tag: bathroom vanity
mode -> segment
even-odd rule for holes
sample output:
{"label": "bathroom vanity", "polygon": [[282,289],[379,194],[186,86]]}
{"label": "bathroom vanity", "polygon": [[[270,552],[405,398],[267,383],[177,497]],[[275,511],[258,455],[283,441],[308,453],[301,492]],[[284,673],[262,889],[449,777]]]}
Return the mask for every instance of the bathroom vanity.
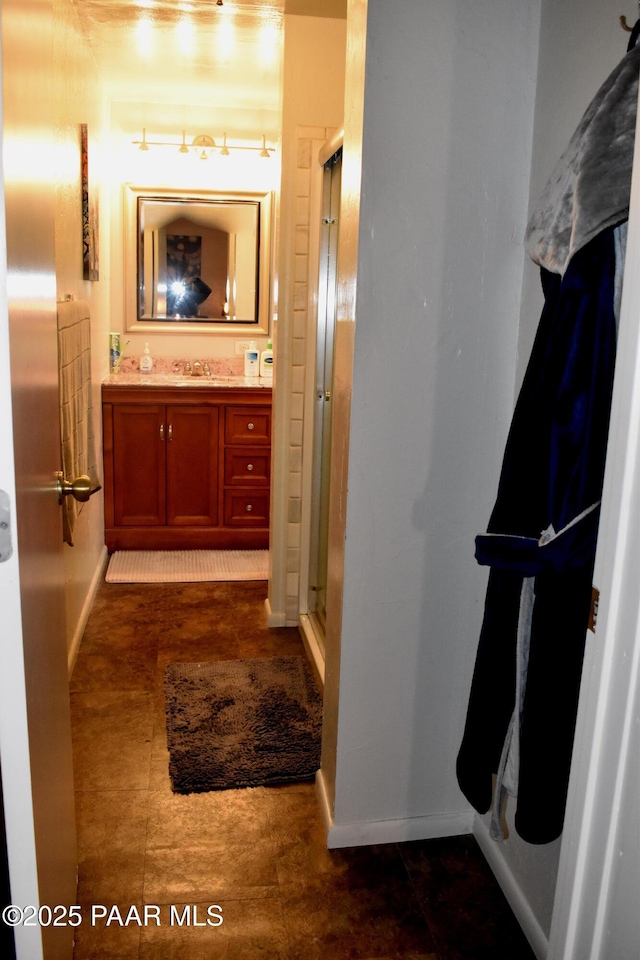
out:
{"label": "bathroom vanity", "polygon": [[102,386],[105,514],[106,543],[110,552],[119,549],[248,549],[267,548],[269,535],[271,419],[272,388],[266,380],[241,377],[185,377],[161,374],[142,375],[121,373],[107,377]]}

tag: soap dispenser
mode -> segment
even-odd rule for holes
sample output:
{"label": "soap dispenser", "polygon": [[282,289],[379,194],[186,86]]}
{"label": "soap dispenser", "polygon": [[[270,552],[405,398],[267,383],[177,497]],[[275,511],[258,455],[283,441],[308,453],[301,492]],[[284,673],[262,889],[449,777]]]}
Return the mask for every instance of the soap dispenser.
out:
{"label": "soap dispenser", "polygon": [[248,348],[245,350],[244,361],[244,375],[247,377],[255,377],[259,376],[259,352],[255,341],[250,341]]}
{"label": "soap dispenser", "polygon": [[260,377],[265,378],[273,378],[273,352],[272,343],[269,339],[267,343],[266,349],[262,351],[260,358]]}
{"label": "soap dispenser", "polygon": [[149,349],[149,345],[146,341],[142,357],[140,359],[139,368],[142,373],[151,373],[153,365],[153,361]]}

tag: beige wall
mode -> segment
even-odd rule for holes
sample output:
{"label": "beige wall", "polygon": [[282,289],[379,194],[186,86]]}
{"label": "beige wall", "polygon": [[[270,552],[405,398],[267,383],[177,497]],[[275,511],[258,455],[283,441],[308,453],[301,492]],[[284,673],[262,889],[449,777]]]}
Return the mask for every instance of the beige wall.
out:
{"label": "beige wall", "polygon": [[[273,190],[277,197],[282,177],[280,260],[271,264],[274,280],[281,269],[280,343],[276,343],[277,399],[281,422],[275,438],[280,450],[280,467],[276,466],[282,509],[276,505],[272,518],[278,616],[297,623],[300,552],[300,480],[309,288],[306,257],[309,242],[310,138],[322,139],[342,123],[346,21],[321,17],[287,16],[283,89],[282,141],[269,114],[267,137],[278,146],[275,158],[267,162],[247,153],[231,164],[219,157],[206,162],[174,155],[170,150],[158,149],[140,153],[130,142],[140,137],[143,111],[133,103],[107,102],[91,53],[79,27],[71,0],[55,0],[55,112],[57,172],[56,237],[58,297],[86,298],[91,304],[96,437],[101,445],[100,382],[108,370],[108,331],[120,331],[128,356],[139,356],[148,340],[152,356],[171,358],[233,358],[235,341],[247,336],[154,334],[126,330],[124,312],[125,275],[122,185],[251,191]],[[93,578],[99,573],[103,546],[102,494],[94,497],[80,515],[75,547],[65,547],[68,642],[72,658],[81,635]],[[92,172],[100,179],[100,281],[95,283],[82,281],[82,264],[78,129],[81,122],[89,123]],[[245,111],[238,126],[259,140],[261,118]],[[152,107],[146,106],[147,139],[168,139],[159,119],[155,136]],[[217,130],[216,110],[212,107],[200,110],[199,121],[206,129]],[[274,322],[272,336],[275,343],[279,326]]]}
{"label": "beige wall", "polygon": [[[57,298],[87,299],[91,309],[93,396],[96,441],[101,450],[100,382],[108,370],[107,344],[109,327],[110,279],[110,231],[108,198],[103,184],[109,133],[100,77],[79,25],[71,0],[54,0],[54,111],[56,207],[55,212],[55,242]],[[99,492],[82,508],[74,533],[74,547],[64,546],[67,639],[70,661],[74,658],[88,612],[92,582],[101,566],[104,549],[103,498]],[[82,228],[79,125],[86,122],[89,131],[90,175],[100,186],[99,219],[100,223],[99,282],[82,280]]]}
{"label": "beige wall", "polygon": [[[308,277],[309,207],[312,159],[311,143],[322,139],[342,124],[346,21],[287,15],[283,92],[282,140],[269,115],[267,137],[279,146],[275,157],[267,163],[248,153],[232,164],[219,157],[206,162],[174,155],[170,150],[158,149],[140,153],[130,142],[140,137],[142,111],[130,103],[107,103],[93,59],[80,29],[70,0],[55,0],[55,72],[57,181],[56,238],[58,297],[86,298],[91,303],[96,436],[101,444],[99,383],[108,371],[108,331],[120,331],[129,356],[139,356],[148,340],[152,356],[171,358],[233,358],[235,341],[247,336],[154,334],[126,331],[124,313],[125,274],[122,184],[231,191],[279,191],[282,176],[280,260],[271,264],[274,279],[283,270],[280,285],[280,323],[272,326],[276,352],[276,398],[278,418],[275,486],[282,495],[272,514],[276,609],[279,622],[297,623],[300,563],[302,432],[308,325],[316,319],[308,313],[310,287]],[[75,547],[65,547],[68,641],[72,657],[81,635],[93,577],[99,572],[103,545],[102,494],[93,498],[80,515]],[[78,157],[78,125],[84,121],[89,124],[92,169],[101,183],[100,250],[100,280],[96,283],[82,281],[80,187]],[[245,112],[240,125],[260,139],[260,117]],[[206,129],[216,130],[216,110],[200,110],[199,121]],[[146,107],[147,139],[154,139],[153,116]],[[160,127],[155,139],[167,139],[168,133]]]}
{"label": "beige wall", "polygon": [[[110,145],[108,189],[110,195],[111,243],[113,270],[111,284],[111,329],[122,333],[122,342],[130,341],[125,354],[134,357],[141,356],[145,342],[149,342],[151,356],[157,358],[207,359],[235,357],[235,339],[247,340],[252,336],[240,326],[237,336],[203,332],[184,334],[175,332],[127,331],[125,327],[125,286],[123,186],[127,183],[146,188],[168,188],[228,192],[277,192],[280,180],[281,154],[278,130],[271,127],[265,130],[268,142],[276,145],[276,153],[268,160],[258,157],[257,153],[236,153],[227,158],[215,155],[204,161],[192,154],[184,156],[169,148],[155,147],[141,153],[131,142],[141,138],[143,117],[147,116],[146,136],[148,140],[180,140],[179,120],[169,133],[161,127],[161,109],[158,119],[150,105],[112,102],[110,112]],[[237,111],[245,128],[243,138],[252,143],[261,143],[260,116],[247,111]],[[215,108],[202,106],[198,111],[198,130],[206,130],[217,135],[222,125]],[[255,337],[260,350],[266,346],[267,336]]]}

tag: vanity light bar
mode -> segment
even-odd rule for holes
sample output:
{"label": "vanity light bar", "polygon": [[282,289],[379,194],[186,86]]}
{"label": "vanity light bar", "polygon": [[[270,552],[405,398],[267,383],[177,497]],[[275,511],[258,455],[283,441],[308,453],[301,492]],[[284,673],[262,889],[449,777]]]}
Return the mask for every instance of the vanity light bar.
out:
{"label": "vanity light bar", "polygon": [[227,133],[223,133],[223,141],[220,147],[212,136],[203,134],[195,136],[189,145],[186,140],[185,131],[182,131],[182,143],[146,140],[146,128],[143,128],[142,140],[135,140],[131,142],[141,151],[148,151],[149,147],[153,146],[177,148],[178,152],[184,154],[189,153],[193,150],[201,159],[206,160],[218,149],[220,156],[229,156],[232,151],[249,151],[258,152],[259,157],[269,158],[272,154],[276,152],[274,147],[268,147],[266,143],[266,136],[262,134],[262,142],[260,146],[250,146],[238,144],[227,145]]}

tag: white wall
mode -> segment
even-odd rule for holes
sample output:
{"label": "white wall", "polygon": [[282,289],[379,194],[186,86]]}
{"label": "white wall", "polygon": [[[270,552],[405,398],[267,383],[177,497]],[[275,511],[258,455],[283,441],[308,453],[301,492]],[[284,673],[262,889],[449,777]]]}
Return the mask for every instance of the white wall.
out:
{"label": "white wall", "polygon": [[[620,320],[618,350],[594,579],[600,595],[595,637],[590,635],[586,649],[553,921],[548,960],[631,960],[637,956],[640,943],[640,914],[638,910],[638,878],[640,874],[640,828],[638,806],[640,783],[638,760],[640,721],[640,608],[638,588],[638,542],[640,526],[640,278],[637,267],[640,256],[640,151],[635,151],[625,272]],[[640,134],[636,124],[636,145]]]}
{"label": "white wall", "polygon": [[618,960],[635,960],[640,942],[640,915],[638,908],[637,896],[640,861],[640,807],[638,803],[638,794],[640,782],[640,690],[637,685],[638,644],[640,639],[636,634],[636,693],[630,704],[632,708],[629,715],[627,750],[625,758],[626,768],[622,774],[619,797],[620,801],[620,810],[610,855],[611,879],[603,920],[601,954],[603,958],[614,957]]}
{"label": "white wall", "polygon": [[[618,20],[620,11],[614,0],[580,2],[572,0],[559,5],[551,0],[542,0],[539,58],[531,173],[530,206],[535,202],[567,144],[584,111],[602,83],[625,53],[628,35],[621,30]],[[508,801],[509,840],[493,849],[493,856],[501,860],[519,886],[546,936],[550,931],[561,839],[540,847],[523,842],[513,828],[514,802]],[[526,257],[520,317],[516,390],[524,374],[543,303],[538,268]]]}
{"label": "white wall", "polygon": [[[409,1],[402,5],[402,14],[381,0],[368,3],[357,281],[341,276],[339,329],[355,314],[355,343],[352,385],[340,374],[334,395],[337,409],[351,410],[344,552],[344,597],[341,622],[327,625],[327,731],[337,731],[335,746],[335,799],[331,840],[375,842],[376,837],[398,838],[454,831],[469,828],[469,808],[456,783],[455,767],[482,613],[486,574],[474,561],[474,536],[485,524],[492,505],[512,406],[534,102],[539,8],[537,3],[483,0],[470,16],[467,3]],[[352,246],[358,169],[346,154],[359,148],[346,106],[343,229]],[[361,28],[364,5],[358,0],[349,5],[347,105],[362,68],[353,31]],[[325,748],[329,807],[332,802],[330,745]],[[338,423],[336,444],[346,443],[345,423]],[[333,522],[344,505],[333,503]]]}

